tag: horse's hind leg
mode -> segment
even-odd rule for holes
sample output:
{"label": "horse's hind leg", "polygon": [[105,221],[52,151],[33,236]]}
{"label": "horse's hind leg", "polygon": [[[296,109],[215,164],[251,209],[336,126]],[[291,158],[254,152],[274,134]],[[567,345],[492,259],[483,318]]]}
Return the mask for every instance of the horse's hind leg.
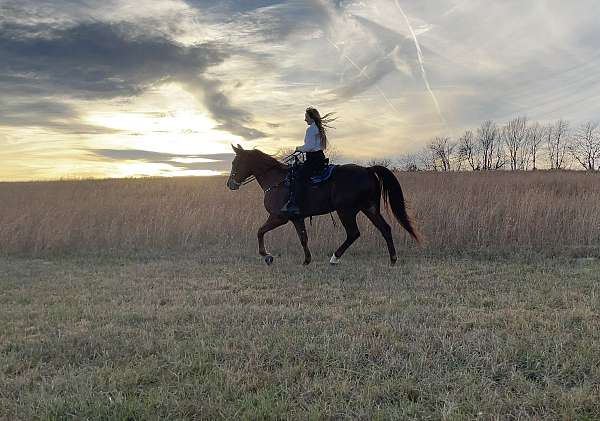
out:
{"label": "horse's hind leg", "polygon": [[380,231],[386,242],[388,248],[390,259],[391,266],[395,264],[397,260],[396,252],[392,235],[392,231],[390,226],[385,219],[381,214],[377,206],[373,205],[370,207],[362,210],[363,212],[368,218],[376,227]]}
{"label": "horse's hind leg", "polygon": [[292,221],[295,227],[305,254],[305,259],[303,263],[304,265],[308,265],[311,261],[311,253],[308,247],[308,237],[305,225],[304,219],[294,219]]}
{"label": "horse's hind leg", "polygon": [[266,222],[260,227],[257,234],[259,246],[259,254],[265,258],[265,262],[269,265],[273,262],[273,257],[266,251],[264,243],[264,235],[268,232],[288,222],[288,220],[279,216],[270,215]]}
{"label": "horse's hind leg", "polygon": [[345,229],[347,237],[340,247],[335,251],[330,260],[330,264],[335,264],[339,263],[339,260],[344,253],[350,246],[355,241],[360,237],[360,232],[356,220],[356,216],[359,211],[352,209],[354,210],[338,210],[337,212],[341,222]]}

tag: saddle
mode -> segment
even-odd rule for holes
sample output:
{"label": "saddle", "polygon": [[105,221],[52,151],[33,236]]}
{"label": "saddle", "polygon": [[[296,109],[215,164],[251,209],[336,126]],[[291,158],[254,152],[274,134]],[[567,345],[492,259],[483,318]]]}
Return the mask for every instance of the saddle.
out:
{"label": "saddle", "polygon": [[[307,181],[309,185],[317,185],[325,182],[330,179],[338,165],[332,164],[328,164],[328,159],[325,160],[326,164],[320,172],[309,177]],[[297,167],[290,167],[287,175],[285,180],[285,184],[289,186],[291,185],[294,177],[294,172]]]}
{"label": "saddle", "polygon": [[325,166],[323,170],[320,174],[316,174],[310,177],[309,178],[310,184],[315,185],[322,183],[328,180],[332,176],[337,165],[331,164],[329,164]]}

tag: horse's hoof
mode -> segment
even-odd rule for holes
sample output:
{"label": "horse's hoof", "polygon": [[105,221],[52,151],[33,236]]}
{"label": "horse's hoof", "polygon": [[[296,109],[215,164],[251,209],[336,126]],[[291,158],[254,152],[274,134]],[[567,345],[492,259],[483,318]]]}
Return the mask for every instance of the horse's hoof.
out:
{"label": "horse's hoof", "polygon": [[273,259],[274,260],[272,255],[266,255],[264,259],[266,264],[269,265],[271,265],[273,263]]}
{"label": "horse's hoof", "polygon": [[396,257],[392,257],[390,260],[390,266],[394,266],[396,264],[397,260],[397,258]]}
{"label": "horse's hoof", "polygon": [[311,260],[305,260],[303,263],[304,266],[309,265],[311,262]]}

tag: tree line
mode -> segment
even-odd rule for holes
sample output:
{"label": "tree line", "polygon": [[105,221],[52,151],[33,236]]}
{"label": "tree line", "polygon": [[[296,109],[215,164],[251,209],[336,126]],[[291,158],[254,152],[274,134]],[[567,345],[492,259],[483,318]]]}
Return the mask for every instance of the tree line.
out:
{"label": "tree line", "polygon": [[[519,116],[502,125],[486,119],[476,130],[467,130],[459,137],[454,139],[448,136],[437,136],[430,140],[424,148],[418,152],[402,155],[398,161],[399,169],[411,171],[425,170],[436,171],[459,171],[464,170],[483,171],[507,169],[512,170],[561,169],[572,169],[577,168],[589,171],[600,171],[600,131],[598,123],[590,121],[574,127],[566,120],[560,120],[544,124],[537,122],[530,122],[525,116]],[[377,164],[392,167],[397,166],[389,159],[369,161],[370,165]]]}

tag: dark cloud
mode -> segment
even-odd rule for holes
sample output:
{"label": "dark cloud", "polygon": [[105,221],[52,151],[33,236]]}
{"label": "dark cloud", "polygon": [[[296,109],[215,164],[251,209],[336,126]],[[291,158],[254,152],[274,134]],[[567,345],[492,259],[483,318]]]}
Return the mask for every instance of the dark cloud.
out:
{"label": "dark cloud", "polygon": [[240,108],[233,107],[228,98],[221,89],[219,81],[205,79],[199,75],[194,77],[187,77],[183,79],[187,86],[189,91],[197,95],[201,95],[204,103],[215,120],[219,123],[216,128],[233,133],[250,140],[265,137],[266,133],[247,126],[252,118],[250,113]]}
{"label": "dark cloud", "polygon": [[192,6],[201,8],[203,10],[209,10],[213,12],[231,13],[247,13],[261,8],[283,4],[287,1],[277,0],[246,0],[242,1],[234,0],[189,0],[185,1]]}
{"label": "dark cloud", "polygon": [[17,120],[21,118],[26,118],[29,120],[33,115],[43,120],[62,119],[69,119],[77,116],[75,110],[69,105],[64,103],[49,101],[7,102],[5,99],[0,99],[0,123],[3,123],[7,120]]}
{"label": "dark cloud", "polygon": [[68,21],[72,22],[74,18],[90,17],[102,7],[110,10],[116,7],[118,0],[103,0],[101,3],[96,0],[54,0],[50,1],[28,0],[3,0],[0,5],[0,9],[2,20],[19,22],[23,24],[36,24],[42,21],[50,21],[55,22]]}
{"label": "dark cloud", "polygon": [[[183,170],[204,170],[223,171],[228,170],[234,157],[233,153],[208,154],[192,155],[184,155],[133,149],[90,149],[85,151],[93,156],[119,161],[138,161],[146,163],[150,163],[167,164]],[[192,159],[195,158],[201,158],[215,160],[212,162],[177,162],[176,159]]]}
{"label": "dark cloud", "polygon": [[269,42],[280,43],[293,34],[307,35],[316,30],[327,30],[331,20],[331,16],[326,4],[319,0],[256,0],[242,1],[226,0],[222,1],[214,0],[187,0],[188,4],[211,16],[211,20],[220,24],[227,24],[239,31],[246,37],[257,37],[263,42]]}
{"label": "dark cloud", "polygon": [[202,100],[222,129],[249,139],[262,138],[265,134],[248,126],[252,119],[249,113],[232,105],[220,81],[207,78],[204,74],[210,66],[222,63],[229,54],[224,46],[216,43],[207,43],[184,46],[163,35],[125,23],[86,22],[67,28],[52,29],[42,24],[34,27],[11,23],[0,26],[0,89],[13,95],[71,96],[88,100],[94,100],[134,96],[159,83],[170,81],[182,82],[193,89],[193,93]]}
{"label": "dark cloud", "polygon": [[183,74],[204,72],[208,66],[222,62],[225,55],[214,46],[209,44],[185,47],[161,37],[136,33],[136,27],[126,24],[111,24],[95,22],[81,24],[70,28],[51,31],[48,35],[40,35],[29,28],[15,25],[6,25],[0,29],[0,56],[4,59],[0,63],[2,74],[10,76],[24,84],[36,86],[40,89],[92,99],[135,95],[158,81],[171,79]]}
{"label": "dark cloud", "polygon": [[42,127],[66,134],[97,134],[116,133],[120,130],[82,123],[79,119],[79,115],[73,107],[66,103],[46,100],[30,101],[24,101],[13,98],[10,103],[0,98],[0,126],[23,127]]}
{"label": "dark cloud", "polygon": [[137,160],[149,162],[164,160],[171,160],[177,158],[198,158],[211,159],[219,161],[228,160],[232,160],[234,155],[233,153],[208,154],[183,154],[185,155],[135,149],[90,149],[86,151],[94,155],[116,160]]}

